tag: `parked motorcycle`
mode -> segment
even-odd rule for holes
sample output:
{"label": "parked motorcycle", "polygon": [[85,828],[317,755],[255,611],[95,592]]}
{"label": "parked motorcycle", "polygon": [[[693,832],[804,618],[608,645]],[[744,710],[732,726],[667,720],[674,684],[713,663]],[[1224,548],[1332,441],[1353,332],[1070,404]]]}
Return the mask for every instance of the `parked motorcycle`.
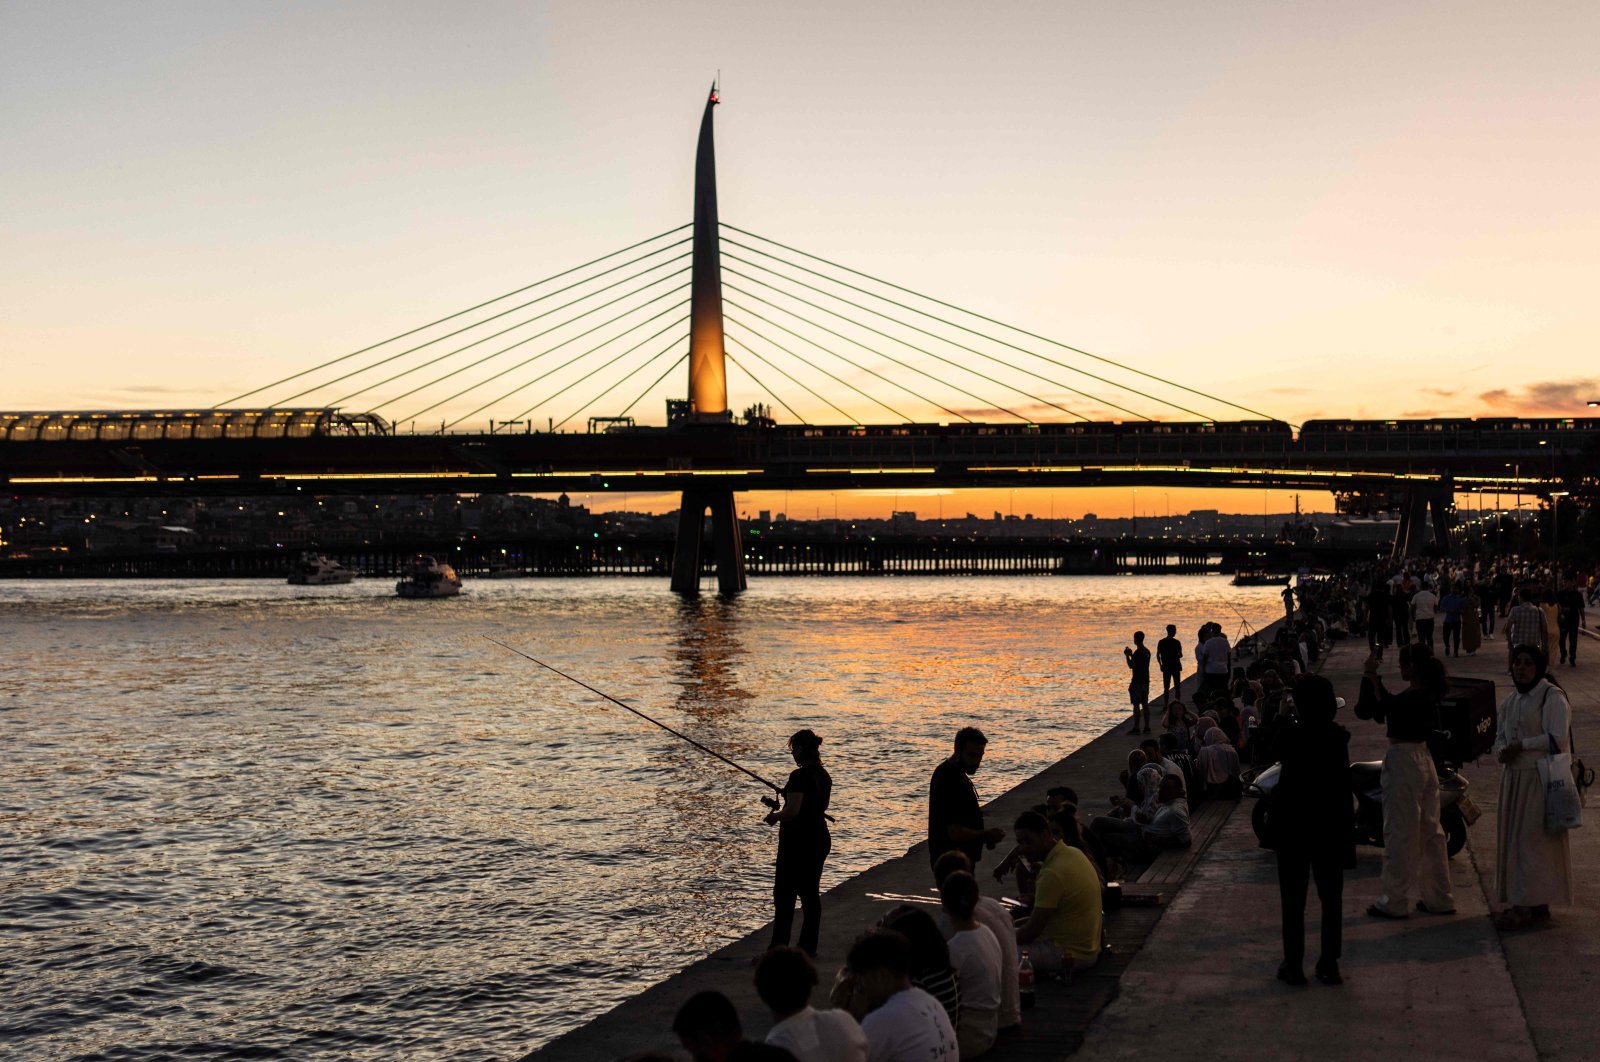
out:
{"label": "parked motorcycle", "polygon": [[[1355,802],[1355,843],[1379,847],[1384,845],[1381,773],[1381,760],[1351,763],[1352,798]],[[1466,793],[1470,783],[1453,765],[1438,765],[1440,788],[1440,823],[1446,834],[1448,854],[1453,857],[1465,846],[1468,826],[1481,814]],[[1268,847],[1274,793],[1281,774],[1281,765],[1275,763],[1260,771],[1244,788],[1245,794],[1257,798],[1252,814],[1252,827],[1262,847]]]}

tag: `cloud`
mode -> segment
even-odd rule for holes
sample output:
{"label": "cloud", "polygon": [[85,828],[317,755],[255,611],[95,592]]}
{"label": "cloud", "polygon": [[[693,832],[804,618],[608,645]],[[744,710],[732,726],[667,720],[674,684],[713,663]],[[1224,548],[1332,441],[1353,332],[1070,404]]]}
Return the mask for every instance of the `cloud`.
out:
{"label": "cloud", "polygon": [[1459,389],[1437,388],[1423,388],[1422,393],[1442,398],[1450,398],[1459,393]]}
{"label": "cloud", "polygon": [[1565,380],[1536,382],[1519,389],[1498,388],[1480,393],[1477,398],[1494,413],[1519,415],[1528,414],[1579,415],[1586,407],[1586,402],[1600,397],[1600,381],[1592,379],[1571,379]]}

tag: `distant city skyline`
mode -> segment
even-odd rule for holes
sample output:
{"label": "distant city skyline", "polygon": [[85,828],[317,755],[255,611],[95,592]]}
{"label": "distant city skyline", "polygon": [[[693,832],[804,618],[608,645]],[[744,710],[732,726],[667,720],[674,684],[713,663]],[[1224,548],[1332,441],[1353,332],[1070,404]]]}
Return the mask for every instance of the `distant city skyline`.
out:
{"label": "distant city skyline", "polygon": [[[210,404],[688,220],[694,132],[707,83],[723,71],[717,154],[723,219],[1049,336],[1296,422],[1318,416],[1584,415],[1600,390],[1593,345],[1600,314],[1589,289],[1600,218],[1591,187],[1600,149],[1589,132],[1600,105],[1600,74],[1590,56],[1600,8],[1558,2],[1529,12],[1482,2],[1428,10],[1381,4],[1139,9],[1027,2],[984,14],[957,4],[625,4],[353,3],[306,9],[183,3],[0,6],[0,140],[15,163],[0,175],[8,253],[0,264],[0,339],[10,408],[184,407]],[[1286,508],[1290,493],[1169,491],[1140,510]],[[1131,492],[1055,491],[1061,512],[1129,513]],[[1009,507],[1009,492],[973,491],[946,503],[975,512]],[[664,398],[683,394],[683,373],[671,373],[640,410],[658,424]],[[882,514],[897,503],[879,492],[849,492],[841,504]],[[730,369],[734,409],[766,397]],[[825,406],[799,404],[807,419],[839,421]],[[1331,509],[1330,496],[1302,493],[1306,511]]]}

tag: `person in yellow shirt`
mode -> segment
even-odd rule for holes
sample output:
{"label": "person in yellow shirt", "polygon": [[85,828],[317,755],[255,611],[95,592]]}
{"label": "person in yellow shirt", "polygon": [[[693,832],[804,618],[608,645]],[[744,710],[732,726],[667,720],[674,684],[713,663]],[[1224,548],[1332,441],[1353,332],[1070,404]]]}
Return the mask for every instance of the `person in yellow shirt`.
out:
{"label": "person in yellow shirt", "polygon": [[1028,919],[1016,928],[1018,947],[1027,949],[1034,968],[1041,973],[1066,972],[1094,967],[1102,950],[1102,900],[1100,879],[1088,857],[1078,849],[1067,846],[1054,837],[1044,816],[1030,810],[1017,818],[1014,827],[1017,845],[1029,858],[1041,864],[1035,887],[1034,907]]}

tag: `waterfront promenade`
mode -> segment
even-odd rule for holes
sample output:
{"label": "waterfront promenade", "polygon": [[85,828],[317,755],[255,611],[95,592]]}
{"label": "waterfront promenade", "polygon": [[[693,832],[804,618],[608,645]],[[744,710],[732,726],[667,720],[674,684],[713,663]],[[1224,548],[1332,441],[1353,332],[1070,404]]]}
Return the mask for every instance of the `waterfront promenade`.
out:
{"label": "waterfront promenade", "polygon": [[[1377,894],[1381,851],[1363,847],[1345,885],[1345,986],[1292,988],[1273,979],[1281,955],[1274,859],[1255,844],[1248,798],[1217,819],[1215,836],[1179,878],[1161,887],[1162,905],[1125,907],[1107,917],[1106,932],[1116,956],[1070,986],[1042,984],[1038,1008],[987,1057],[1002,1062],[1078,1057],[1369,1058],[1378,1052],[1424,1058],[1559,1059],[1592,1056],[1590,1010],[1600,954],[1600,820],[1572,834],[1578,904],[1544,928],[1503,936],[1485,918],[1492,879],[1498,766],[1487,758],[1467,768],[1473,798],[1483,811],[1466,849],[1451,862],[1458,914],[1379,922],[1362,913]],[[676,1007],[695,991],[715,987],[735,1001],[751,1037],[763,1036],[769,1022],[751,984],[751,965],[766,943],[765,926],[529,1055],[539,1062],[620,1058],[647,1049],[678,1051],[669,1027]],[[906,896],[931,896],[924,842],[907,852],[839,885],[825,896],[818,1001],[854,936]],[[1080,792],[1085,816],[1106,805],[1127,750],[1135,743],[1122,724],[985,806],[990,822],[1004,826],[1054,784],[1071,784]],[[1577,748],[1600,751],[1600,640],[1584,640],[1585,667],[1556,671],[1573,700]],[[1328,656],[1322,671],[1353,705],[1365,646],[1345,641]],[[1475,657],[1449,658],[1452,674],[1493,679],[1504,694],[1504,643],[1491,639]],[[1353,732],[1352,752],[1357,758],[1380,759],[1385,747],[1381,727],[1355,719],[1347,708],[1339,719]],[[1316,956],[1314,898],[1309,917],[1308,965]],[[979,868],[986,892],[998,894],[991,874]],[[1383,674],[1397,686],[1392,651]]]}

